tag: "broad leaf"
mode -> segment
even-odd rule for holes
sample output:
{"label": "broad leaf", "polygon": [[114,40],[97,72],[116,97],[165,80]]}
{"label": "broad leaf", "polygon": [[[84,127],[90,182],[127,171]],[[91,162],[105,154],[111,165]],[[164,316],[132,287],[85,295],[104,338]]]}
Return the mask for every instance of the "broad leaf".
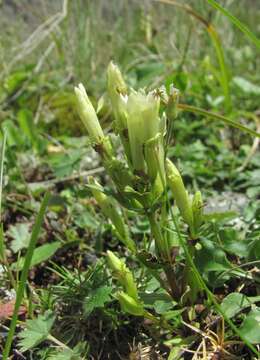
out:
{"label": "broad leaf", "polygon": [[249,306],[253,303],[246,296],[240,293],[232,293],[227,296],[226,296],[222,302],[221,307],[224,312],[225,312],[226,316],[230,318],[234,316],[238,313],[244,308]]}
{"label": "broad leaf", "polygon": [[14,240],[11,243],[11,248],[15,253],[23,249],[28,247],[29,242],[30,238],[30,234],[29,230],[30,226],[28,223],[18,223],[18,224],[10,226],[10,227],[7,234]]}
{"label": "broad leaf", "polygon": [[241,334],[245,337],[246,340],[253,344],[259,344],[260,342],[260,308],[255,308],[257,309],[252,310],[246,317],[241,326],[240,329]]}
{"label": "broad leaf", "polygon": [[[30,268],[40,263],[45,261],[54,255],[55,253],[62,245],[59,241],[58,241],[51,243],[42,245],[36,248],[33,254],[32,260],[31,261]],[[24,262],[24,257],[20,258],[18,262],[13,264],[12,267],[16,268],[16,269],[20,270],[23,268]]]}
{"label": "broad leaf", "polygon": [[46,311],[44,315],[39,315],[38,318],[31,320],[27,320],[26,323],[26,329],[22,331],[19,335],[21,339],[19,343],[22,352],[32,348],[37,345],[41,343],[42,341],[46,340],[49,334],[54,322],[55,318],[54,314],[50,311]]}

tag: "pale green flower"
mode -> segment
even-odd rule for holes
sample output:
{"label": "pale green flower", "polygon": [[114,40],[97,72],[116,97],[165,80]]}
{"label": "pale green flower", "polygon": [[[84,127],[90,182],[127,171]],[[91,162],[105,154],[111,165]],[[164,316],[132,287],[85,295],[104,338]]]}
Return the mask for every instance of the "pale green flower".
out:
{"label": "pale green flower", "polygon": [[118,67],[111,61],[107,70],[107,78],[108,92],[116,122],[119,131],[123,130],[127,128],[126,112],[127,94],[127,87],[125,83],[122,75]]}
{"label": "pale green flower", "polygon": [[133,165],[134,169],[138,171],[145,171],[145,164],[144,147],[147,141],[155,137],[159,132],[160,123],[159,118],[159,110],[160,102],[159,98],[152,93],[145,94],[142,90],[137,91],[139,92],[132,91],[128,98],[127,107],[127,111],[128,115],[127,119],[127,123],[130,145]]}

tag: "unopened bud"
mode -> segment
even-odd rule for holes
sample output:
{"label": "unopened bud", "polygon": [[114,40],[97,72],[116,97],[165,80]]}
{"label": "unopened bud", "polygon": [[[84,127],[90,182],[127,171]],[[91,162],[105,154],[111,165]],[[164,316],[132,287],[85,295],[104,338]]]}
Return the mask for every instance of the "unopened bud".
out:
{"label": "unopened bud", "polygon": [[75,87],[75,91],[77,103],[77,108],[79,115],[89,134],[91,139],[95,142],[98,143],[104,138],[104,134],[98,119],[94,108],[92,104],[89,99],[83,84],[79,84],[78,87]]}
{"label": "unopened bud", "polygon": [[193,218],[194,222],[194,226],[195,232],[197,232],[203,222],[203,203],[201,193],[200,191],[197,191],[194,196],[193,198],[192,205]]}
{"label": "unopened bud", "polygon": [[168,159],[166,161],[166,171],[167,175],[168,183],[170,187],[174,198],[181,214],[185,222],[189,225],[191,231],[193,228],[193,217],[191,205],[189,197],[186,190],[181,176],[178,170],[172,162]]}
{"label": "unopened bud", "polygon": [[138,299],[138,294],[136,284],[134,280],[133,276],[131,272],[127,267],[123,261],[118,258],[115,254],[110,251],[107,251],[107,255],[108,263],[109,266],[120,283],[124,288],[124,289],[128,295],[135,299]]}
{"label": "unopened bud", "polygon": [[171,84],[170,89],[167,106],[166,110],[167,116],[170,120],[175,119],[177,116],[177,107],[179,100],[179,90],[172,85],[174,84]]}

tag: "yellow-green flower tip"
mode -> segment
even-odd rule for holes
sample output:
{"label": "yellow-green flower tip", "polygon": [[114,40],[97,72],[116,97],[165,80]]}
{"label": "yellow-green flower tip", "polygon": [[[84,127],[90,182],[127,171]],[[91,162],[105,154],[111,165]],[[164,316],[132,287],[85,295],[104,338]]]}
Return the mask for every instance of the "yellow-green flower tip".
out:
{"label": "yellow-green flower tip", "polygon": [[117,297],[120,303],[122,310],[132,315],[139,316],[143,316],[144,314],[144,310],[143,306],[141,302],[133,298],[124,292],[118,292],[117,295]]}
{"label": "yellow-green flower tip", "polygon": [[122,260],[121,260],[112,252],[108,250],[107,253],[107,258],[108,264],[111,270],[119,273],[125,271],[125,265]]}
{"label": "yellow-green flower tip", "polygon": [[77,109],[80,117],[88,132],[90,137],[94,142],[99,143],[104,139],[104,134],[98,119],[94,108],[90,100],[89,99],[83,84],[79,84],[78,87],[74,87],[76,97]]}

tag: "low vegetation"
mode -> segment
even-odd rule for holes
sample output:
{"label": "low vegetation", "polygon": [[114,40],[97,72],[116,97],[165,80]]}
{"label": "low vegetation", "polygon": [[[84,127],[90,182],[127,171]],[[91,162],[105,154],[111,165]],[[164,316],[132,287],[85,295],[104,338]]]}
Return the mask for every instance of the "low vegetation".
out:
{"label": "low vegetation", "polygon": [[[260,8],[257,3],[205,0],[183,2],[171,0],[121,2],[117,1],[86,1],[41,2],[38,9],[28,0],[0,4],[6,17],[0,17],[0,22],[10,30],[0,36],[3,58],[1,67],[0,104],[1,133],[0,184],[1,223],[0,232],[0,359],[72,360],[81,359],[202,359],[258,359],[260,352],[260,289],[259,285],[260,227],[259,85],[259,30],[256,26]],[[23,16],[14,24],[19,11]],[[22,33],[27,39],[21,43]]]}

